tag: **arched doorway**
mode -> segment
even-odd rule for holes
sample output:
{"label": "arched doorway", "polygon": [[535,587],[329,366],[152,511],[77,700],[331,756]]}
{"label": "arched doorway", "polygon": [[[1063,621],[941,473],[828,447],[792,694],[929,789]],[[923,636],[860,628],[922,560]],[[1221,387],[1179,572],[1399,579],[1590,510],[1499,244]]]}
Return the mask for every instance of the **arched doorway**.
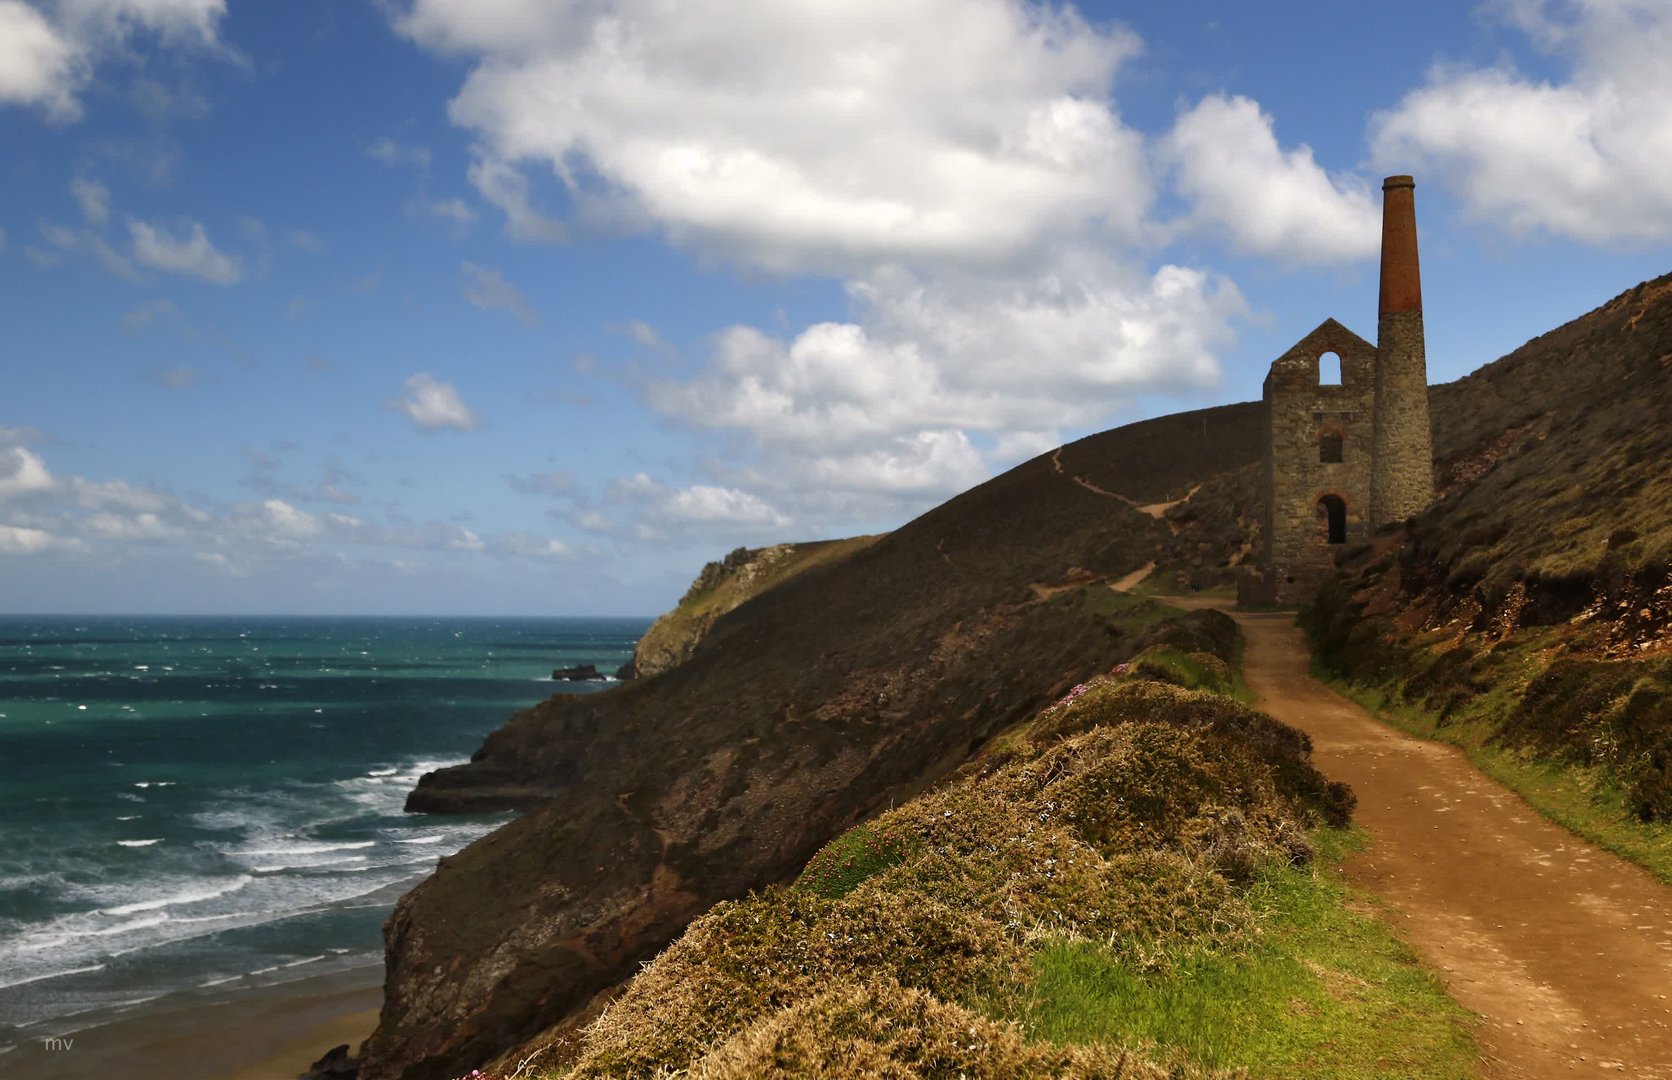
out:
{"label": "arched doorway", "polygon": [[1342,498],[1333,494],[1325,494],[1320,497],[1316,503],[1319,513],[1319,518],[1329,544],[1344,544],[1346,539],[1346,504]]}

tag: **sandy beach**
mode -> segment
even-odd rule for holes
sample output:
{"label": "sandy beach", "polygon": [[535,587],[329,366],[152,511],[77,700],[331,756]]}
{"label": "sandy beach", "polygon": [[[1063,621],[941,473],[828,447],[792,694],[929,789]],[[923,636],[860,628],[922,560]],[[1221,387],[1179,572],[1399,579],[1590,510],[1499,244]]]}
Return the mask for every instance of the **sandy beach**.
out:
{"label": "sandy beach", "polygon": [[372,965],[271,986],[212,994],[196,993],[173,995],[64,1033],[55,1045],[46,1041],[20,1047],[0,1059],[0,1073],[29,1080],[292,1080],[333,1046],[348,1042],[354,1049],[375,1028],[381,997],[382,965]]}

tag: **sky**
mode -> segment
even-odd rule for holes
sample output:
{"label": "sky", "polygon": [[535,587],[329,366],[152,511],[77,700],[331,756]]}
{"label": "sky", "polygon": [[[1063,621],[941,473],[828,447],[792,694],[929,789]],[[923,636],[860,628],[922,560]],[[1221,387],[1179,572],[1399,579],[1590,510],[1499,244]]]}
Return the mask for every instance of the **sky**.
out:
{"label": "sky", "polygon": [[1101,2],[1073,6],[1002,0],[0,0],[0,613],[653,614],[672,605],[703,563],[735,547],[886,531],[1005,469],[1072,439],[1153,415],[1256,398],[1269,362],[1328,316],[1374,339],[1381,177],[1410,172],[1416,179],[1431,382],[1451,381],[1672,266],[1672,5],[1660,0]]}

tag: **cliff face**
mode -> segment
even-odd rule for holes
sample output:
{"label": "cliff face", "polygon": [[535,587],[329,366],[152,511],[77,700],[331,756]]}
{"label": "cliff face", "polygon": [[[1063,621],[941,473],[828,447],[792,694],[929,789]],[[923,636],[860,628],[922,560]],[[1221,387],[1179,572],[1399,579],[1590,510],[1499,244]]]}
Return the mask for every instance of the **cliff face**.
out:
{"label": "cliff face", "polygon": [[821,845],[859,819],[904,799],[956,767],[989,736],[1135,648],[1135,630],[1070,587],[1120,576],[1157,558],[1174,535],[1166,521],[1136,507],[1179,499],[1198,483],[1256,460],[1260,430],[1258,406],[1239,405],[1148,421],[1082,440],[978,487],[852,554],[811,566],[718,618],[683,665],[604,693],[551,699],[514,717],[463,766],[427,775],[408,806],[430,812],[516,807],[530,812],[451,858],[400,903],[386,926],[387,976],[382,1023],[364,1049],[364,1078],[461,1076],[571,1012],[600,988],[617,982],[713,903],[796,872]]}
{"label": "cliff face", "polygon": [[1309,615],[1323,658],[1339,671],[1426,707],[1445,722],[1479,720],[1503,743],[1602,768],[1645,819],[1672,819],[1672,275],[1647,282],[1432,395],[1440,500],[1403,530],[1358,553]]}
{"label": "cliff face", "polygon": [[875,536],[863,536],[844,540],[781,544],[759,549],[740,548],[705,566],[675,608],[657,618],[635,647],[633,666],[637,677],[649,677],[666,671],[686,661],[717,619],[764,591],[814,567],[845,558],[879,539]]}

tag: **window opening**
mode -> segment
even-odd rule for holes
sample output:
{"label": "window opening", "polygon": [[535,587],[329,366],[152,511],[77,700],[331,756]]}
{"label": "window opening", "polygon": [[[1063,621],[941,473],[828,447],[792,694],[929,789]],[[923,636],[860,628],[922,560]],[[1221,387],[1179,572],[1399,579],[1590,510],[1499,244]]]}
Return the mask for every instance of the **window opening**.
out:
{"label": "window opening", "polygon": [[1319,434],[1319,459],[1321,463],[1341,463],[1343,459],[1343,450],[1344,438],[1340,432],[1326,431]]}
{"label": "window opening", "polygon": [[1342,385],[1341,357],[1336,353],[1331,351],[1322,354],[1318,360],[1319,385]]}

